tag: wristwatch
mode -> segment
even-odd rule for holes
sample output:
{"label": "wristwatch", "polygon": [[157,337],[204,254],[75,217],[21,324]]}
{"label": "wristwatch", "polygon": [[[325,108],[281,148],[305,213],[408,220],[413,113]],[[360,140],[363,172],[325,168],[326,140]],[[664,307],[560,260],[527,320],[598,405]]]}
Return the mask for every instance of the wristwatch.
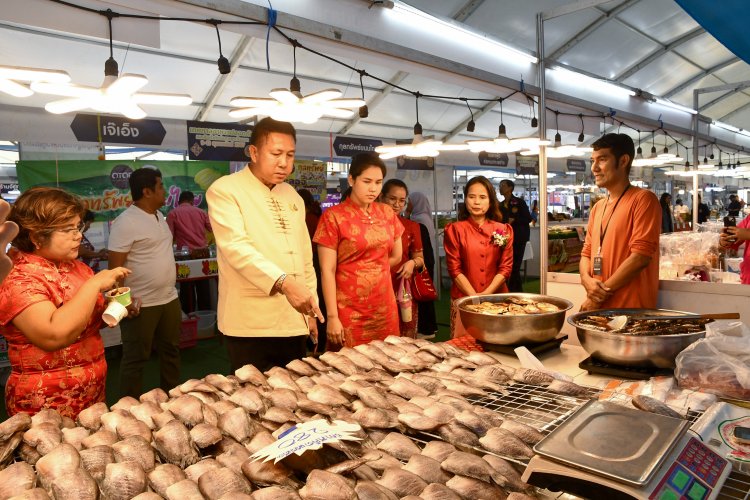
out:
{"label": "wristwatch", "polygon": [[276,293],[282,294],[283,295],[282,287],[284,282],[287,277],[287,273],[282,273],[276,281],[273,287],[273,291]]}

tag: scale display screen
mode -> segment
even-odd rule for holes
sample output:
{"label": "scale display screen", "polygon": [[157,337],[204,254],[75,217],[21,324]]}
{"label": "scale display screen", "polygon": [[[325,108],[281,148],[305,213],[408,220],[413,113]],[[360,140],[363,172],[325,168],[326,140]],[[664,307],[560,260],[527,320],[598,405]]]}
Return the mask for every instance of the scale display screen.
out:
{"label": "scale display screen", "polygon": [[716,486],[722,472],[728,465],[727,461],[721,457],[695,438],[691,438],[681,452],[666,474],[654,490],[649,499],[654,500],[703,500],[709,497]]}

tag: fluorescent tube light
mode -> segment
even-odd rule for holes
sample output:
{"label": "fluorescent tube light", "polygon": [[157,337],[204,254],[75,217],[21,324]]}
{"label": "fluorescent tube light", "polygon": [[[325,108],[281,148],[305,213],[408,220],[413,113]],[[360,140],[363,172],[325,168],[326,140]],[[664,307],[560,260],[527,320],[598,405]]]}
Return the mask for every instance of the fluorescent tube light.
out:
{"label": "fluorescent tube light", "polygon": [[566,79],[573,82],[583,89],[595,89],[603,92],[614,93],[625,96],[636,96],[635,92],[629,89],[607,81],[591,77],[559,66],[552,67],[552,69],[565,75]]}

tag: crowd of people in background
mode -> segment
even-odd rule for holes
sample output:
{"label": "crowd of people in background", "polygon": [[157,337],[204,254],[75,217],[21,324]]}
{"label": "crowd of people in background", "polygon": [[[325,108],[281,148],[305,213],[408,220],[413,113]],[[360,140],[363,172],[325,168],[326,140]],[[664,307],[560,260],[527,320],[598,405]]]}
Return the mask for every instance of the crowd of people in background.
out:
{"label": "crowd of people in background", "polygon": [[[0,333],[6,337],[12,370],[6,391],[7,413],[34,413],[47,406],[73,418],[84,408],[103,400],[107,366],[100,332],[105,301],[102,292],[121,286],[128,286],[134,298],[120,324],[123,348],[120,379],[121,394],[137,397],[143,392],[143,369],[154,348],[159,353],[162,390],[168,390],[180,383],[179,331],[184,310],[210,307],[209,293],[189,285],[176,289],[174,246],[191,252],[208,246],[207,233],[214,233],[219,272],[218,323],[233,371],[249,363],[263,371],[318,351],[352,347],[394,335],[432,339],[438,331],[434,300],[413,301],[411,291],[416,273],[437,281],[438,243],[432,209],[425,194],[411,191],[403,180],[386,178],[386,166],[377,155],[365,152],[352,158],[342,202],[324,211],[309,190],[296,191],[286,180],[295,167],[296,131],[291,124],[267,118],[255,124],[248,147],[248,167],[215,181],[206,192],[208,214],[199,208],[195,194],[185,190],[167,218],[160,213],[167,197],[160,171],[146,166],[131,173],[129,184],[133,203],[112,222],[107,249],[97,250],[84,235],[95,218],[78,197],[56,188],[32,188],[23,193],[12,208],[0,202],[0,245],[14,244],[9,253],[0,256],[0,295]],[[597,186],[607,191],[607,197],[592,208],[580,264],[581,280],[587,296],[581,310],[611,307],[655,307],[658,284],[658,234],[675,231],[677,221],[687,221],[691,210],[678,198],[673,208],[669,192],[657,196],[628,182],[635,146],[625,134],[606,134],[593,144],[592,171]],[[502,201],[491,181],[480,175],[467,181],[456,221],[446,225],[443,240],[451,286],[450,336],[465,335],[455,301],[465,296],[523,291],[520,269],[532,226],[538,219],[538,201],[530,206],[514,193],[514,181],[505,178],[498,186]],[[728,227],[721,237],[721,246],[733,250],[750,238],[750,217]],[[745,203],[733,194],[727,206],[730,216],[738,217]],[[709,208],[698,199],[698,222],[708,220]],[[741,282],[750,283],[747,244]],[[110,268],[95,272],[104,259]]]}

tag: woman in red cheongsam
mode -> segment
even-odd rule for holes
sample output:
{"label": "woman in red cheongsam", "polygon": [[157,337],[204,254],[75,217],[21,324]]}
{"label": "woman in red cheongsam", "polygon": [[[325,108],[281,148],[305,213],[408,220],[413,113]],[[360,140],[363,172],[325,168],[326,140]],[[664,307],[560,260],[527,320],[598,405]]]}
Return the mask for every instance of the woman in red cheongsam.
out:
{"label": "woman in red cheongsam", "polygon": [[386,169],[384,163],[375,154],[359,154],[352,159],[348,179],[351,190],[350,196],[337,206],[328,209],[323,213],[313,240],[318,246],[324,297],[327,309],[327,334],[328,348],[335,349],[343,345],[351,347],[399,333],[399,320],[395,297],[391,283],[390,268],[401,261],[401,245],[397,243],[403,232],[403,227],[391,208],[375,201],[380,193]]}
{"label": "woman in red cheongsam", "polygon": [[[399,217],[399,220],[404,227],[404,232],[401,237],[402,257],[400,261],[396,266],[391,268],[391,274],[394,293],[398,293],[402,281],[409,281],[415,269],[422,269],[424,265],[421,236],[419,224],[400,215],[405,208],[407,203],[408,189],[405,183],[398,179],[390,179],[384,183],[380,200],[390,206]],[[418,311],[416,302],[412,302],[411,311],[411,321],[404,321],[399,308],[399,321],[400,335],[416,339],[417,333]]]}
{"label": "woman in red cheongsam", "polygon": [[448,225],[445,230],[444,243],[448,272],[453,280],[451,295],[452,302],[450,319],[452,336],[462,336],[464,332],[457,309],[453,304],[454,299],[472,295],[507,293],[508,289],[506,283],[512,270],[513,258],[513,233],[510,225],[503,223],[495,190],[489,180],[481,175],[469,180],[464,189],[464,206],[459,211],[459,221]]}
{"label": "woman in red cheongsam", "polygon": [[82,236],[84,207],[79,199],[61,189],[51,188],[32,188],[21,195],[14,204],[9,220],[16,222],[20,228],[10,253],[14,267],[0,287],[0,333],[6,338],[12,371],[5,388],[6,408],[9,416],[20,412],[34,414],[43,408],[52,408],[71,418],[87,407],[104,399],[107,368],[99,328],[102,323],[101,316],[105,308],[102,294],[130,273],[126,268],[101,271],[95,275],[89,267],[76,259]]}

